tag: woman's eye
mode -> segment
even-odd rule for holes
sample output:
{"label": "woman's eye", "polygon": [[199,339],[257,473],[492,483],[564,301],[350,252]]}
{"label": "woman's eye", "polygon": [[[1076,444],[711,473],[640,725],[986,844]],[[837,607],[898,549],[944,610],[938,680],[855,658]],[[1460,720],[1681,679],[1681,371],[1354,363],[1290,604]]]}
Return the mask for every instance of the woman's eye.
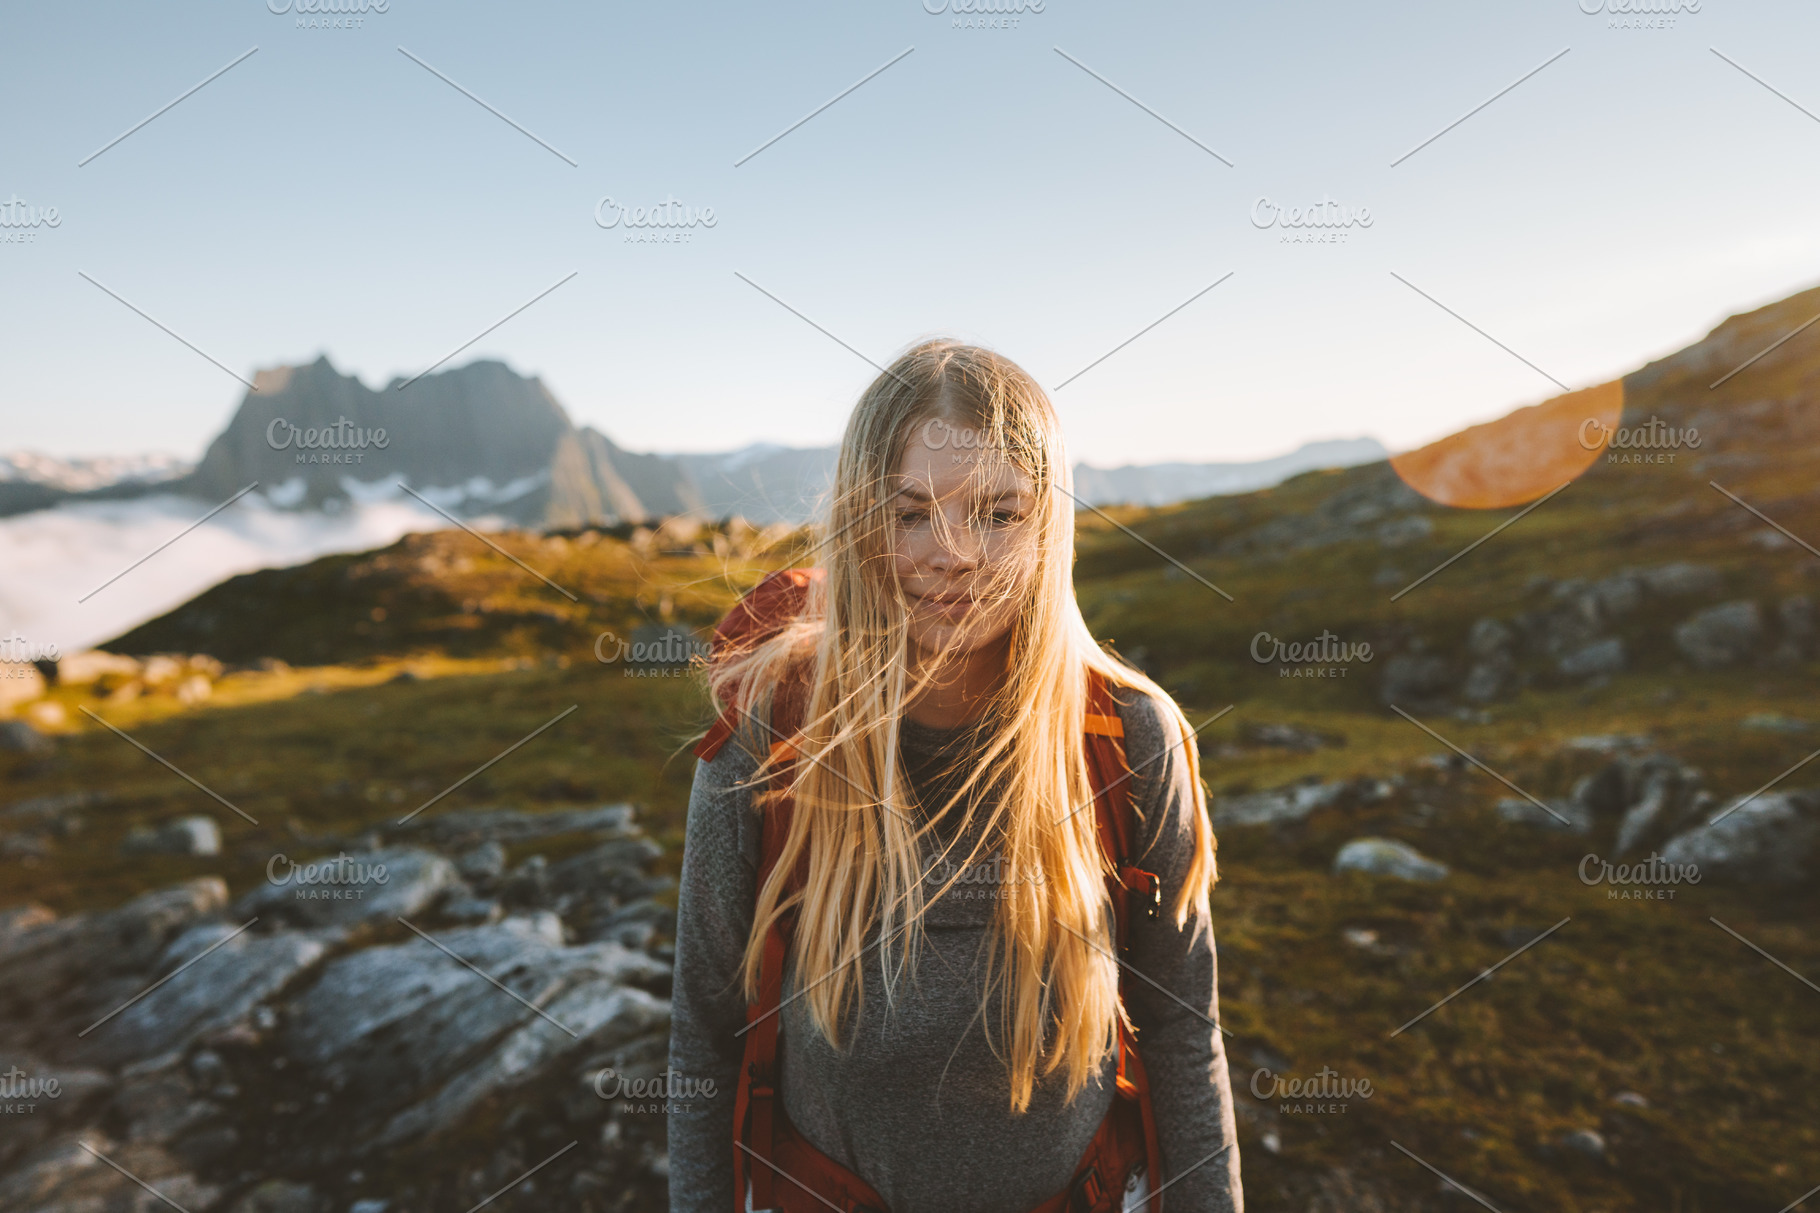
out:
{"label": "woman's eye", "polygon": [[990,523],[995,526],[1011,526],[1023,521],[1024,516],[1020,511],[1006,509],[992,511],[988,516]]}
{"label": "woman's eye", "polygon": [[906,526],[918,525],[926,519],[927,515],[926,511],[919,509],[900,509],[897,513],[897,521],[899,525]]}

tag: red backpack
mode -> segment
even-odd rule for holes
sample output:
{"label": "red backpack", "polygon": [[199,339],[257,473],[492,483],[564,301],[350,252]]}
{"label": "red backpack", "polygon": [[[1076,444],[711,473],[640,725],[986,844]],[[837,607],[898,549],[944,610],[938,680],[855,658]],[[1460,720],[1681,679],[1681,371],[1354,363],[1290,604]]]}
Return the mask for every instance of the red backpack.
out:
{"label": "red backpack", "polygon": [[[859,1177],[811,1145],[790,1123],[779,1099],[777,1053],[783,971],[795,917],[792,913],[781,918],[766,935],[757,999],[748,1004],[744,1054],[735,1100],[734,1127],[735,1213],[746,1213],[748,1179],[752,1209],[813,1213],[832,1207],[847,1213],[889,1213],[882,1199]],[[1150,1185],[1149,1213],[1161,1213],[1161,1160],[1148,1081],[1134,1041],[1121,1019],[1117,1047],[1116,1098],[1065,1190],[1039,1205],[1030,1213],[1118,1213],[1130,1174],[1142,1165]],[[1095,673],[1089,681],[1085,736],[1100,842],[1111,869],[1106,879],[1114,914],[1115,946],[1123,950],[1130,900],[1136,894],[1143,914],[1154,919],[1161,912],[1158,877],[1128,864],[1134,840],[1122,722],[1109,686]],[[715,630],[714,659],[769,638],[800,613],[824,569],[810,568],[773,572],[736,605]],[[773,787],[787,787],[805,705],[799,688],[780,688],[772,706],[771,753],[779,762]],[[777,863],[789,831],[793,802],[786,796],[774,801],[762,818],[758,887],[762,888]],[[704,761],[713,759],[738,728],[730,704],[726,706],[693,752]]]}

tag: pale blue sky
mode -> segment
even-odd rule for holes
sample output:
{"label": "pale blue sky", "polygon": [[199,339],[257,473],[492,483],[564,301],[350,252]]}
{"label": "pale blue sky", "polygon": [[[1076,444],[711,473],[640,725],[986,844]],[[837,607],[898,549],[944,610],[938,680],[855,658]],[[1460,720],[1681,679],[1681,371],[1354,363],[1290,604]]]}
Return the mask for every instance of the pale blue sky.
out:
{"label": "pale blue sky", "polygon": [[[352,30],[304,30],[260,1],[13,6],[0,52],[10,111],[0,135],[0,196],[59,208],[61,225],[0,249],[8,319],[0,328],[0,447],[79,453],[200,450],[241,399],[241,385],[77,276],[84,271],[240,374],[322,353],[372,383],[418,371],[573,270],[579,275],[468,350],[541,376],[575,415],[635,449],[722,449],[750,441],[831,442],[872,368],[736,277],[737,271],[879,362],[917,337],[944,331],[996,345],[1053,387],[1228,272],[1231,278],[1057,393],[1077,457],[1095,461],[1258,458],[1315,438],[1369,433],[1404,447],[1556,392],[1554,385],[1392,277],[1399,274],[1572,388],[1605,379],[1696,338],[1722,316],[1820,282],[1820,124],[1712,50],[1820,114],[1820,6],[1708,0],[1664,30],[1617,29],[1579,0],[1510,3],[1086,4],[1052,0],[1005,30],[958,29],[919,0],[777,4],[480,4],[396,0]],[[630,246],[592,221],[601,196],[637,206],[675,197],[719,216],[685,246]],[[1373,214],[1343,245],[1289,246],[1250,220],[1258,198],[1302,206],[1326,197]],[[255,45],[257,53],[82,168],[77,161]],[[737,169],[735,160],[910,46],[909,56]],[[573,168],[398,52],[401,45],[578,162]],[[1390,162],[1566,47],[1570,51],[1393,169]],[[1230,168],[1057,53],[1057,46],[1233,162]]]}

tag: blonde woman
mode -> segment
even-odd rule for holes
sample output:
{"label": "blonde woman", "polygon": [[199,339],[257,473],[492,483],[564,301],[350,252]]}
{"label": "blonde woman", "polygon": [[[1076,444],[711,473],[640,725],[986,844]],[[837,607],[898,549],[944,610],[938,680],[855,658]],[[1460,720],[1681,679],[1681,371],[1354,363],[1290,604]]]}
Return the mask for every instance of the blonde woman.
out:
{"label": "blonde woman", "polygon": [[772,1208],[920,1213],[1090,1213],[1119,1209],[1242,1210],[1232,1102],[1217,1016],[1215,954],[1208,899],[1216,867],[1192,731],[1170,696],[1093,641],[1072,592],[1074,507],[1060,424],[1043,390],[1013,362],[978,347],[933,340],[908,350],[863,393],[843,439],[818,567],[771,577],[721,625],[708,679],[722,716],[702,744],[688,818],[678,914],[671,1069],[711,1097],[673,1108],[668,1131],[672,1210],[682,1213]]}

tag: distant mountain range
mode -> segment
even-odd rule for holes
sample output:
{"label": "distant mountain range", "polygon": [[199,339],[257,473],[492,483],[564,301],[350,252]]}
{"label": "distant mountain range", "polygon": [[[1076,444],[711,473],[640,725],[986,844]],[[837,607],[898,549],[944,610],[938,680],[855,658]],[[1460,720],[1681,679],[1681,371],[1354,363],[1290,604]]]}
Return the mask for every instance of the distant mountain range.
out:
{"label": "distant mountain range", "polygon": [[[121,500],[157,491],[219,502],[257,481],[263,499],[279,507],[337,512],[345,506],[400,496],[400,481],[442,509],[461,517],[495,516],[515,525],[554,528],[638,522],[680,514],[715,519],[738,515],[758,524],[807,521],[825,494],[835,464],[835,447],[797,448],[758,444],[716,455],[628,452],[593,427],[577,426],[540,380],[519,375],[499,361],[483,361],[375,390],[340,372],[324,356],[307,365],[261,371],[231,420],[192,468],[167,458],[63,460],[34,455],[0,456],[0,516],[20,514],[70,500]],[[1284,456],[1250,463],[1166,464],[1112,468],[1077,467],[1077,495],[1087,502],[1154,505],[1266,487],[1307,470],[1375,462],[1388,454],[1375,439],[1314,442]]]}

